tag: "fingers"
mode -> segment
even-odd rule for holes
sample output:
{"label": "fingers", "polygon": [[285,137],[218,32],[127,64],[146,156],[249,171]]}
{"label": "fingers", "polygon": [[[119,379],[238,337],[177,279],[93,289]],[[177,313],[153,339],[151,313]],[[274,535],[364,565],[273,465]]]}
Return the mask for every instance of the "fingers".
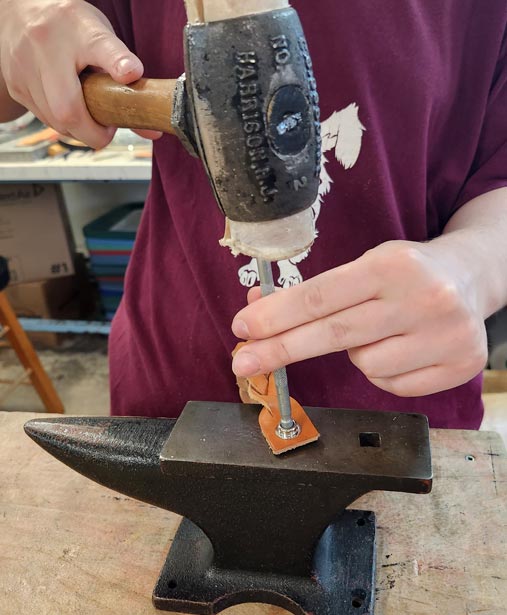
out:
{"label": "fingers", "polygon": [[370,271],[362,258],[352,263],[333,269],[290,289],[282,290],[255,303],[255,307],[251,305],[246,307],[237,314],[231,327],[235,335],[249,339],[264,339],[309,322],[323,318],[335,312],[339,312],[367,301],[376,297],[380,288],[380,279]]}
{"label": "fingers", "polygon": [[45,123],[64,134],[69,134],[98,150],[108,144],[114,134],[114,129],[101,126],[94,121],[86,108],[78,76],[87,66],[96,66],[107,72],[119,83],[129,83],[140,78],[144,70],[141,61],[115,35],[111,25],[103,14],[90,4],[74,0],[63,2],[48,0],[44,3],[30,2],[12,4],[10,11],[0,11],[1,70],[10,94],[13,99],[30,110]]}
{"label": "fingers", "polygon": [[94,121],[86,108],[80,82],[73,67],[68,65],[62,71],[57,74],[50,70],[46,70],[42,75],[42,83],[44,96],[48,110],[46,114],[50,125],[60,132],[67,132],[77,139],[96,149],[101,149],[109,143],[114,135],[114,129],[101,126]]}
{"label": "fingers", "polygon": [[365,346],[348,349],[349,359],[357,367],[372,381],[381,378],[389,378],[431,366],[452,365],[454,370],[469,374],[469,379],[483,368],[487,359],[487,337],[482,323],[472,326],[460,326],[452,322],[440,324],[433,323],[433,330],[424,329],[414,333],[398,336]]}
{"label": "fingers", "polygon": [[482,340],[460,340],[458,336],[442,334],[438,335],[407,335],[384,340],[364,347],[355,348],[348,351],[351,362],[358,367],[372,383],[382,389],[402,397],[411,397],[427,395],[458,386],[467,382],[483,370],[487,360],[487,341],[484,335]]}
{"label": "fingers", "polygon": [[248,296],[249,305],[238,313],[233,323],[233,331],[239,337],[253,341],[237,353],[233,362],[233,370],[239,376],[245,377],[268,372],[297,361],[347,349],[351,361],[377,386],[399,396],[416,396],[427,395],[463,384],[480,372],[487,359],[487,341],[483,319],[471,306],[458,283],[421,248],[410,242],[391,242],[369,252],[353,263],[330,271],[291,289],[260,299],[260,289],[252,289]]}
{"label": "fingers", "polygon": [[389,392],[403,397],[427,395],[465,383],[482,370],[487,360],[487,344],[485,334],[468,331],[466,327],[460,332],[449,323],[447,327],[441,328],[436,327],[433,333],[425,329],[421,332],[409,333],[414,323],[409,315],[404,321],[395,306],[379,300],[374,300],[340,313],[296,328],[269,339],[252,342],[237,353],[233,361],[233,371],[239,376],[246,377],[268,372],[297,361],[346,349],[353,364],[360,369],[373,384]]}
{"label": "fingers", "polygon": [[32,112],[43,124],[50,125],[46,117],[47,109],[46,110],[46,114],[40,107],[40,106],[35,103],[32,96],[28,92],[23,98],[23,105],[27,110]]}
{"label": "fingers", "polygon": [[445,358],[449,350],[447,344],[442,343],[442,339],[435,339],[430,336],[425,337],[410,335],[399,335],[367,345],[350,348],[348,352],[351,361],[371,382],[375,379],[389,378],[433,365],[439,365]]}
{"label": "fingers", "polygon": [[392,306],[381,301],[373,300],[341,312],[295,328],[268,339],[252,342],[237,353],[233,361],[233,370],[237,376],[247,377],[261,373],[267,373],[286,365],[306,359],[369,344],[402,333],[406,323],[402,322]]}
{"label": "fingers", "polygon": [[255,302],[262,298],[261,288],[258,286],[250,289],[247,294],[247,303],[250,304]]}
{"label": "fingers", "polygon": [[29,110],[45,124],[53,127],[50,121],[51,117],[51,114],[40,80],[31,84],[30,90],[25,93],[23,97],[23,105]]}
{"label": "fingers", "polygon": [[[247,294],[247,302],[248,304],[253,303],[258,300],[262,298],[262,294],[260,286],[256,286],[252,288],[251,287]],[[278,287],[275,287],[275,292],[280,292],[282,289]]]}
{"label": "fingers", "polygon": [[81,52],[79,59],[79,67],[81,71],[87,66],[91,65],[99,68],[110,74],[113,79],[119,83],[128,84],[142,77],[144,70],[143,64],[139,58],[128,49],[126,45],[109,30],[106,28],[102,29],[98,29],[88,37],[87,43]]}
{"label": "fingers", "polygon": [[400,397],[420,397],[433,394],[460,386],[471,380],[476,375],[482,370],[479,370],[474,373],[468,373],[464,371],[457,371],[450,366],[431,366],[406,373],[390,378],[384,378],[372,379],[371,382],[381,389]]}
{"label": "fingers", "polygon": [[157,140],[161,138],[163,134],[162,132],[153,130],[134,130],[131,132],[133,132],[143,138],[151,140]]}
{"label": "fingers", "polygon": [[[79,54],[74,72],[74,85],[71,95],[66,96],[67,107],[64,111],[70,111],[69,106],[72,106],[76,114],[75,126],[71,132],[78,139],[97,149],[104,147],[109,143],[114,135],[115,130],[111,128],[105,128],[96,123],[87,110],[79,80],[76,74],[88,66],[94,66],[110,74],[113,79],[119,83],[128,84],[141,78],[144,71],[143,64],[112,31],[108,25],[90,32],[80,54]],[[162,134],[154,131],[138,131],[140,135],[150,139],[158,139]],[[55,88],[51,93],[56,97],[58,93]]]}

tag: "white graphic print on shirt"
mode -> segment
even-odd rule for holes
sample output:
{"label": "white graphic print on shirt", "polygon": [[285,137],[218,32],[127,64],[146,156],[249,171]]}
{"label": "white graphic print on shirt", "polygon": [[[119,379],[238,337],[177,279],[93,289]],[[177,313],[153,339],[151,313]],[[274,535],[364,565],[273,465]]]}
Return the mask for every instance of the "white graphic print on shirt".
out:
{"label": "white graphic print on shirt", "polygon": [[[318,195],[312,207],[315,238],[319,235],[316,223],[319,216],[324,196],[330,192],[333,181],[326,169],[327,159],[324,153],[330,150],[334,150],[336,160],[347,170],[352,168],[357,162],[361,149],[363,132],[365,128],[359,119],[359,112],[357,104],[353,103],[340,111],[335,112],[326,120],[322,122],[322,165]],[[308,250],[288,260],[278,261],[279,276],[276,282],[282,289],[294,286],[302,282],[303,278],[296,264],[307,258],[310,250]],[[256,260],[252,259],[248,264],[240,268],[238,272],[239,280],[243,286],[252,287],[259,281]]]}

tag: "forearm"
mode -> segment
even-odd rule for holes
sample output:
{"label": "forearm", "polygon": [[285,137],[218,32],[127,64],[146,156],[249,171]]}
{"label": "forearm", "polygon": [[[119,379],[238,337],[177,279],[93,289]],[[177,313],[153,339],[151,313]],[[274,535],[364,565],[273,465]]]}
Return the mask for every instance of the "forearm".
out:
{"label": "forearm", "polygon": [[0,123],[12,121],[16,119],[25,113],[26,109],[11,98],[8,92],[7,87],[0,71]]}
{"label": "forearm", "polygon": [[507,188],[502,188],[479,196],[461,207],[448,222],[442,235],[428,244],[441,256],[443,265],[453,271],[464,287],[466,294],[482,316],[486,318],[507,304]]}

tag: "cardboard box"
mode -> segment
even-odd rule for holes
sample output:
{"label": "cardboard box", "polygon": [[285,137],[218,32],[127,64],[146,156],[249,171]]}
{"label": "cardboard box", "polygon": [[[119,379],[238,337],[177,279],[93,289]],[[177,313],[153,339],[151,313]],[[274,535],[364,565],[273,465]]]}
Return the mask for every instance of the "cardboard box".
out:
{"label": "cardboard box", "polygon": [[[12,307],[18,317],[61,319],[75,319],[81,316],[80,292],[76,276],[68,276],[63,278],[18,284],[6,288],[5,292]],[[28,332],[28,336],[35,344],[47,347],[57,347],[63,339],[61,334],[50,332]]]}
{"label": "cardboard box", "polygon": [[[76,271],[75,275],[54,279],[11,285],[5,289],[6,296],[18,317],[39,318],[45,318],[59,320],[86,319],[95,314],[97,307],[97,288],[90,282],[86,261],[82,255],[77,254],[74,265]],[[50,347],[57,347],[69,335],[50,332],[27,332],[30,339],[39,346]]]}
{"label": "cardboard box", "polygon": [[73,255],[74,249],[67,215],[59,186],[52,184],[0,184],[0,254],[8,259],[11,278],[11,284],[71,276],[74,272]]}
{"label": "cardboard box", "polygon": [[66,308],[78,295],[78,291],[76,287],[76,278],[73,276],[52,280],[47,280],[18,284],[7,287],[6,292],[7,296],[14,311],[19,316],[34,318],[48,318],[57,319],[61,318],[63,314],[67,312]]}

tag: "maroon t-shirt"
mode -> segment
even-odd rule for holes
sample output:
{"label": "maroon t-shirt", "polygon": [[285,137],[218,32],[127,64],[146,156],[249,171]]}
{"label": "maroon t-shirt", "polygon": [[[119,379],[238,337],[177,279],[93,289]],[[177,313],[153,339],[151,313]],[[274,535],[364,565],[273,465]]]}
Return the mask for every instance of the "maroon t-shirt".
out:
{"label": "maroon t-shirt", "polygon": [[[507,185],[507,3],[503,0],[318,0],[294,0],[309,42],[321,100],[324,157],[319,198],[313,207],[319,236],[309,255],[273,266],[281,286],[293,284],[350,261],[382,242],[395,239],[425,241],[439,235],[456,209],[479,194]],[[229,329],[234,314],[245,305],[247,287],[258,282],[255,269],[247,256],[235,258],[217,243],[224,231],[224,220],[215,202],[201,163],[189,156],[175,137],[165,136],[155,144],[153,178],[126,281],[126,293],[113,325],[110,343],[112,413],[128,415],[177,416],[188,400],[239,401],[230,353],[237,341]],[[374,387],[342,352],[306,361],[288,367],[291,394],[305,405],[359,408],[426,413],[434,427],[477,428],[482,420],[481,377],[453,390],[419,398],[399,398]],[[121,37],[144,62],[146,77],[177,77],[183,70],[182,37],[185,15],[182,0],[98,0],[93,3],[106,12]]]}

